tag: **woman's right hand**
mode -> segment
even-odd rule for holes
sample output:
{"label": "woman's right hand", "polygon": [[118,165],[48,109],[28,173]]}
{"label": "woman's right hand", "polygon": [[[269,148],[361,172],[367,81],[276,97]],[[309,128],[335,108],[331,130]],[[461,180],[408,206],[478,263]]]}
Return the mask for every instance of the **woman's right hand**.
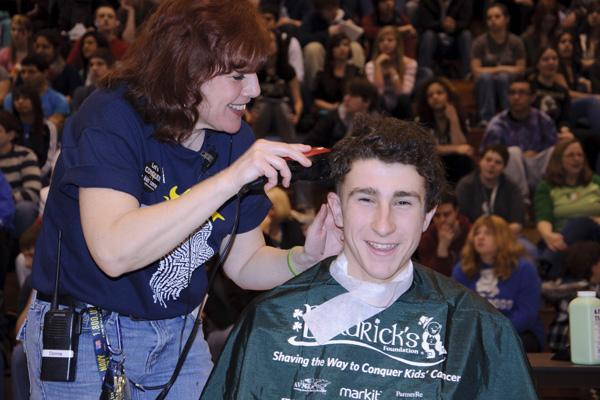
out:
{"label": "woman's right hand", "polygon": [[228,168],[224,172],[226,178],[226,182],[232,182],[236,191],[240,189],[245,185],[252,182],[262,176],[268,178],[264,188],[265,192],[278,184],[278,175],[282,178],[281,182],[284,187],[289,187],[291,177],[291,173],[286,161],[283,157],[288,157],[298,162],[305,167],[309,167],[312,163],[303,153],[307,152],[312,148],[308,145],[300,144],[290,144],[259,139],[239,158]]}
{"label": "woman's right hand", "polygon": [[565,242],[562,234],[555,232],[551,232],[543,237],[544,240],[549,249],[553,251],[562,251],[566,250],[567,246]]}

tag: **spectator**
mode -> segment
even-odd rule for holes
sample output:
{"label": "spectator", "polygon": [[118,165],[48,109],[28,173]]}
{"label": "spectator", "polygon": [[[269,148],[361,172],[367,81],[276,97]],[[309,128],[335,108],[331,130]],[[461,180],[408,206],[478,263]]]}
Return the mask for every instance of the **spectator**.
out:
{"label": "spectator", "polygon": [[[313,0],[313,10],[305,16],[298,31],[298,37],[303,47],[305,66],[305,84],[310,90],[314,90],[315,79],[317,72],[323,69],[325,57],[325,48],[330,37],[335,34],[342,32],[346,25],[350,26],[355,31],[357,27],[354,23],[347,19],[343,19],[343,11],[340,7],[340,0]],[[352,63],[362,70],[365,63],[365,56],[363,48],[356,41],[352,41],[351,45],[352,51]]]}
{"label": "spectator", "polygon": [[89,74],[88,74],[90,83],[80,87],[75,90],[71,104],[74,113],[78,109],[83,102],[96,88],[98,83],[102,79],[112,70],[114,63],[111,52],[106,48],[99,48],[90,55],[89,64]]}
{"label": "spectator", "polygon": [[[4,232],[4,234],[13,229],[13,220],[15,209],[11,186],[7,181],[2,171],[0,171],[0,237]],[[1,255],[7,255],[8,248],[4,248],[4,244],[9,243],[3,241],[3,245],[0,245],[0,264],[1,266],[4,259]]]}
{"label": "spectator", "polygon": [[44,186],[48,186],[54,165],[58,157],[60,145],[58,131],[55,125],[50,121],[44,118],[40,99],[39,95],[35,89],[27,85],[22,85],[15,88],[12,93],[13,103],[12,105],[13,113],[19,120],[22,129],[22,133],[17,139],[16,143],[34,151],[40,167],[42,182]]}
{"label": "spectator", "polygon": [[23,288],[26,280],[31,274],[35,245],[41,229],[41,220],[38,220],[26,229],[19,238],[19,248],[20,252],[15,259],[15,270],[18,284],[20,289]]}
{"label": "spectator", "polygon": [[479,216],[496,215],[502,217],[508,224],[514,234],[519,235],[522,231],[525,220],[526,208],[518,186],[507,177],[504,172],[509,160],[509,152],[503,144],[494,144],[485,147],[481,154],[479,161],[479,168],[461,179],[457,184],[456,191],[459,212],[467,217],[472,224]]}
{"label": "spectator", "polygon": [[4,99],[6,96],[10,91],[12,85],[12,81],[11,77],[4,67],[0,66],[0,103],[4,104],[3,103]]}
{"label": "spectator", "polygon": [[352,56],[350,39],[344,34],[340,33],[331,37],[327,46],[324,69],[317,73],[315,89],[313,96],[316,109],[325,113],[336,110],[343,99],[345,87],[350,79],[360,75],[360,70],[355,65],[348,63]]}
{"label": "spectator", "polygon": [[277,37],[274,32],[270,31],[270,53],[266,63],[257,74],[261,89],[260,95],[255,99],[249,120],[257,137],[267,137],[291,143],[295,141],[296,135],[295,129],[303,110],[303,104],[300,89],[300,85],[295,75],[295,71],[288,62],[287,48],[276,41]]}
{"label": "spectator", "polygon": [[568,305],[577,295],[577,291],[591,290],[600,295],[600,243],[589,241],[572,244],[566,254],[566,277],[542,283],[542,292],[545,298],[555,306],[556,312],[548,328],[548,347],[553,352],[566,352],[569,348],[569,320]]}
{"label": "spectator", "polygon": [[375,86],[378,90],[383,109],[395,117],[402,118],[410,118],[411,114],[410,100],[415,84],[417,69],[417,61],[404,56],[402,41],[400,35],[395,27],[387,26],[380,30],[375,43],[373,59],[366,64],[365,69],[366,76]]}
{"label": "spectator", "polygon": [[[600,79],[600,74],[596,75],[593,70],[590,70],[588,76],[590,79],[586,78],[581,64],[580,49],[572,32],[568,31],[563,31],[558,35],[556,48],[558,53],[559,61],[559,73],[556,77],[557,82],[568,89],[571,100],[570,115],[570,125],[575,129],[582,119],[584,119],[592,134],[597,134],[600,130],[600,87],[595,89],[593,83],[593,79]],[[573,131],[578,134],[577,130]]]}
{"label": "spectator", "polygon": [[286,192],[281,187],[275,187],[266,192],[272,204],[272,206],[267,216],[261,225],[261,228],[265,237],[265,243],[269,246],[285,249],[290,249],[295,246],[300,246],[304,244],[305,240],[301,225],[292,215],[292,208],[290,200]]}
{"label": "spectator", "polygon": [[472,37],[469,29],[473,8],[472,0],[420,0],[417,8],[415,25],[419,33],[419,52],[418,61],[421,68],[434,69],[434,60],[441,60],[452,57],[460,60],[458,75],[463,78],[469,74],[470,70]]}
{"label": "spectator", "polygon": [[585,69],[589,69],[592,65],[600,52],[600,1],[592,1],[588,9],[588,12],[582,25],[579,31],[579,40],[582,52],[582,64]]}
{"label": "spectator", "polygon": [[544,46],[537,53],[537,58],[533,61],[535,69],[530,78],[534,99],[531,105],[551,117],[558,131],[571,131],[570,126],[570,114],[571,108],[569,91],[566,87],[558,83],[558,72],[559,62],[557,50],[549,46]]}
{"label": "spectator", "polygon": [[83,83],[76,69],[66,63],[60,52],[62,45],[62,39],[59,33],[54,30],[42,30],[35,35],[33,47],[34,53],[41,57],[49,66],[47,73],[47,77],[53,89],[61,93],[68,98],[71,98],[74,90]]}
{"label": "spectator", "polygon": [[527,31],[521,36],[526,50],[526,66],[533,69],[540,57],[540,50],[553,44],[555,40],[555,36],[560,26],[559,6],[555,2],[552,4],[547,4],[547,2],[539,2],[536,7],[535,12],[532,18],[532,22]]}
{"label": "spectator", "polygon": [[510,156],[506,169],[506,173],[519,187],[526,204],[531,204],[529,198],[530,188],[534,188],[541,180],[554,146],[558,140],[566,140],[574,137],[568,132],[557,133],[554,123],[546,114],[532,107],[533,99],[531,83],[523,78],[513,80],[508,90],[509,108],[496,115],[489,124],[484,134],[480,148],[484,149],[488,144],[504,144],[508,149]]}
{"label": "spectator", "polygon": [[360,77],[356,77],[349,81],[346,90],[342,103],[332,112],[320,117],[310,133],[302,141],[313,146],[320,146],[331,148],[337,141],[350,134],[352,127],[352,120],[357,115],[372,112],[377,103],[377,91],[373,84],[364,78]]}
{"label": "spectator", "polygon": [[280,13],[279,8],[274,4],[268,3],[264,5],[261,5],[259,10],[267,28],[275,33],[278,43],[281,43],[282,49],[287,48],[288,60],[289,64],[294,68],[298,81],[302,83],[304,79],[304,61],[301,47],[297,38],[293,36],[287,31],[281,28],[277,23],[280,18]]}
{"label": "spectator", "polygon": [[[51,88],[46,77],[46,72],[48,68],[48,64],[40,57],[36,55],[29,55],[22,60],[22,67],[20,75],[23,82],[36,90],[40,96],[42,107],[43,116],[54,123],[60,131],[66,117],[70,112],[67,99],[60,93]],[[4,100],[4,109],[8,111],[12,111],[12,94],[8,94]]]}
{"label": "spectator", "polygon": [[541,305],[541,289],[540,280],[533,264],[524,257],[524,249],[516,240],[507,223],[501,218],[494,215],[480,217],[475,221],[467,238],[466,244],[462,251],[461,260],[453,269],[452,276],[456,281],[475,291],[481,296],[485,298],[509,319],[521,338],[524,347],[527,352],[538,352],[542,350],[544,345],[544,328],[539,313]]}
{"label": "spectator", "polygon": [[588,165],[580,141],[573,139],[559,144],[555,148],[547,168],[544,181],[538,185],[535,195],[535,212],[537,227],[545,248],[540,258],[542,276],[547,279],[553,279],[564,276],[564,252],[573,244],[580,241],[589,240],[600,242],[600,177],[592,172]]}
{"label": "spectator", "polygon": [[13,143],[20,131],[19,123],[13,115],[5,111],[0,111],[0,169],[11,186],[13,199],[15,203],[14,230],[14,236],[17,237],[34,222],[38,212],[39,193],[41,188],[41,181],[37,158],[32,150]]}
{"label": "spectator", "polygon": [[15,79],[20,69],[20,64],[23,58],[29,54],[32,48],[32,43],[31,39],[32,35],[32,28],[29,18],[23,15],[16,14],[11,19],[11,41],[9,46],[0,49],[0,66],[6,69],[7,72]]}
{"label": "spectator", "polygon": [[90,31],[85,33],[82,37],[73,44],[67,58],[67,63],[77,69],[82,80],[86,85],[90,84],[89,79],[89,60],[92,54],[99,48],[109,48],[109,44],[105,37],[95,31]]}
{"label": "spectator", "polygon": [[509,27],[509,30],[516,35],[521,35],[526,30],[529,25],[534,8],[534,0],[499,0],[497,4],[501,4],[507,9],[507,15],[511,16]]}
{"label": "spectator", "polygon": [[477,104],[482,125],[486,125],[496,113],[497,108],[506,109],[508,105],[507,91],[512,78],[525,72],[525,50],[521,39],[507,30],[510,18],[505,5],[498,3],[494,3],[486,10],[486,20],[488,31],[477,38],[473,43],[472,53],[471,70],[475,79]]}
{"label": "spectator", "polygon": [[409,17],[399,10],[396,6],[397,1],[391,0],[363,0],[368,3],[372,3],[373,10],[362,17],[361,24],[364,29],[364,37],[368,40],[369,48],[372,48],[375,40],[381,28],[385,26],[395,26],[402,35],[405,54],[410,57],[416,59],[417,55],[416,52],[417,32],[415,28],[411,23]]}
{"label": "spectator", "polygon": [[432,223],[422,236],[421,241],[417,250],[419,262],[427,266],[444,275],[449,276],[452,274],[452,268],[460,260],[460,253],[465,243],[471,225],[467,217],[459,213],[457,205],[457,200],[453,193],[446,192],[442,197],[434,215]]}
{"label": "spectator", "polygon": [[429,79],[422,85],[417,98],[417,106],[418,120],[427,127],[434,137],[437,143],[436,149],[441,156],[447,173],[447,179],[454,185],[463,176],[473,170],[473,158],[476,150],[467,142],[465,135],[467,128],[465,120],[461,113],[458,95],[452,88],[450,82],[443,78],[435,77]]}
{"label": "spectator", "polygon": [[126,41],[118,37],[119,21],[117,18],[115,9],[111,6],[106,4],[97,8],[95,12],[95,24],[97,31],[105,37],[109,43],[110,49],[115,60],[120,60],[128,49],[129,45]]}

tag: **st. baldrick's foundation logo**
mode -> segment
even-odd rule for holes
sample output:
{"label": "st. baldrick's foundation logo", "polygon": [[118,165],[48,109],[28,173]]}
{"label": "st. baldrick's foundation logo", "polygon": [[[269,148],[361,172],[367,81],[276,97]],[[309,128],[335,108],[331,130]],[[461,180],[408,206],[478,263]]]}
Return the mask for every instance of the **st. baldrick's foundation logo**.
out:
{"label": "st. baldrick's foundation logo", "polygon": [[[432,317],[423,315],[412,324],[406,324],[394,323],[390,325],[382,325],[380,318],[370,319],[346,330],[323,345],[344,345],[361,347],[381,354],[396,361],[409,365],[419,367],[433,366],[442,363],[446,358],[447,352],[442,340],[443,326]],[[298,334],[288,338],[288,343],[293,346],[302,347],[314,347],[319,346],[304,322],[303,317],[305,313],[316,307],[305,304],[303,309],[298,308],[293,311],[293,321],[291,329]]]}

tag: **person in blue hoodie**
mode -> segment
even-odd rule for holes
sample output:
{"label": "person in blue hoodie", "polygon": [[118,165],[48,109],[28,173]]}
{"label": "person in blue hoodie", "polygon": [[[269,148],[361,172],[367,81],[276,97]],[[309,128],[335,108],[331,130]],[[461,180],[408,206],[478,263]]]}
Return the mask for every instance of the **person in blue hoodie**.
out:
{"label": "person in blue hoodie", "polygon": [[527,352],[540,352],[544,345],[544,327],[539,315],[541,303],[541,283],[536,269],[531,261],[525,257],[525,250],[517,241],[506,220],[494,215],[479,217],[473,225],[463,249],[460,262],[453,268],[452,278],[485,298],[509,319],[518,333]]}

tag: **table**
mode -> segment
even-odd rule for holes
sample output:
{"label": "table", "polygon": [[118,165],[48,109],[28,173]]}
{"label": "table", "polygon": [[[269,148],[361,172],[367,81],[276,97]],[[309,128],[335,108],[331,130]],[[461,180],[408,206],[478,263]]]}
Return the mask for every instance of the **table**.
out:
{"label": "table", "polygon": [[581,365],[573,364],[569,361],[560,361],[550,360],[554,353],[528,353],[527,355],[532,368],[534,378],[538,387],[588,388],[600,387],[600,365]]}

